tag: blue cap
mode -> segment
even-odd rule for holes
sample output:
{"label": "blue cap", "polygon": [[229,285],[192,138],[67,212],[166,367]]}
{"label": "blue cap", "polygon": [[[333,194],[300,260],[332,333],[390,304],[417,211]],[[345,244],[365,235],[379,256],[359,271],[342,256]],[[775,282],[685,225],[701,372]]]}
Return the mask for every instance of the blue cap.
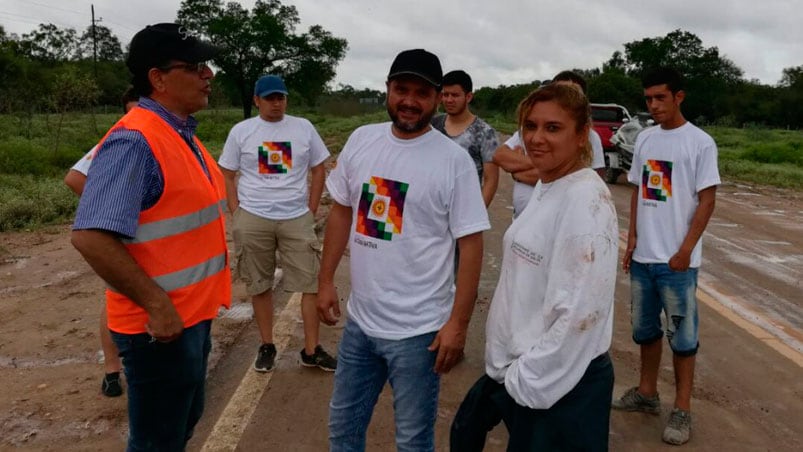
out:
{"label": "blue cap", "polygon": [[288,91],[281,77],[274,75],[265,75],[258,79],[255,85],[254,95],[260,97],[264,97],[274,93],[281,93],[288,96]]}

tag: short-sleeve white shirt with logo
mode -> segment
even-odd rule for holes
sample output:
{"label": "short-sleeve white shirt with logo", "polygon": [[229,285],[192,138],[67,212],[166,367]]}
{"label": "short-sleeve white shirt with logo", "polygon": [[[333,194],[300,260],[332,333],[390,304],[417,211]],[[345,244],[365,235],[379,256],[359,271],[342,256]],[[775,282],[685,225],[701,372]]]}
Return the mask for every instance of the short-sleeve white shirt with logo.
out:
{"label": "short-sleeve white shirt with logo", "polygon": [[86,176],[87,175],[92,163],[92,161],[97,151],[97,145],[92,148],[79,160],[70,168]]}
{"label": "short-sleeve white shirt with logo", "polygon": [[286,115],[280,122],[269,122],[258,116],[240,122],[231,129],[219,160],[220,166],[228,170],[241,172],[238,183],[238,196],[241,208],[255,215],[272,220],[283,220],[297,218],[307,213],[309,196],[307,176],[310,169],[322,163],[329,157],[329,152],[313,125],[307,119]]}
{"label": "short-sleeve white shirt with logo", "polygon": [[490,228],[474,164],[464,149],[434,129],[417,138],[406,140],[395,137],[391,131],[391,122],[360,127],[352,133],[338,158],[337,165],[327,180],[326,186],[334,201],[353,210],[352,227],[349,238],[351,281],[348,315],[369,336],[393,340],[399,340],[439,330],[448,319],[453,305],[455,239]]}
{"label": "short-sleeve white shirt with logo", "polygon": [[[644,130],[637,137],[632,165],[628,175],[628,182],[638,186],[637,227],[637,243],[632,258],[639,263],[667,263],[678,250],[688,232],[694,213],[699,203],[698,193],[704,189],[721,183],[717,165],[717,148],[713,139],[699,128],[687,122],[683,126],[669,130],[654,126]],[[701,266],[702,238],[696,245],[691,255],[690,267],[695,268]]]}

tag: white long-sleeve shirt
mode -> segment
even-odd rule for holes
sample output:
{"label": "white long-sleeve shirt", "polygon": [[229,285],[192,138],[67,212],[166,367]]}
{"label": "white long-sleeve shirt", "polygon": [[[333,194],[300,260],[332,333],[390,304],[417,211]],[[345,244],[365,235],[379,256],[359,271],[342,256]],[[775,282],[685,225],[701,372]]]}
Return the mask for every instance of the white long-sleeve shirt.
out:
{"label": "white long-sleeve shirt", "polygon": [[618,249],[618,230],[616,213],[609,189],[592,169],[583,169],[548,184],[538,183],[527,206],[509,228],[504,237],[503,264],[486,325],[486,372],[491,378],[505,385],[507,391],[519,405],[546,410],[576,386],[592,360],[609,349],[612,333],[613,305]]}

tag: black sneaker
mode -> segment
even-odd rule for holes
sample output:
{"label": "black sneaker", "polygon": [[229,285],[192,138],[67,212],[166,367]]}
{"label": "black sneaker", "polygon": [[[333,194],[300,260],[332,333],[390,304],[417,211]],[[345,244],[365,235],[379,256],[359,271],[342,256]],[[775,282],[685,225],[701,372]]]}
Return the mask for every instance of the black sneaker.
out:
{"label": "black sneaker", "polygon": [[111,397],[117,397],[123,395],[123,390],[120,381],[120,372],[113,372],[111,373],[106,373],[102,381],[102,392],[104,396]]}
{"label": "black sneaker", "polygon": [[337,366],[337,360],[330,355],[323,349],[321,345],[317,345],[314,354],[310,355],[306,355],[305,349],[302,349],[300,353],[301,359],[301,364],[306,367],[317,367],[323,370],[331,372],[335,371]]}
{"label": "black sneaker", "polygon": [[270,343],[268,344],[262,344],[259,349],[253,367],[256,372],[268,372],[273,370],[275,362],[276,352],[275,344]]}

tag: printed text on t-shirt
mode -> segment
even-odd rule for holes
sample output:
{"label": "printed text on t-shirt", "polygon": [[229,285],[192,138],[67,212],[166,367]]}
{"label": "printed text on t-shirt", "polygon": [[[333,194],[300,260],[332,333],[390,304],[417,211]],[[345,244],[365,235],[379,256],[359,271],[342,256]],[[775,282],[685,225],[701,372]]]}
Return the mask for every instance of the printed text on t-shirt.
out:
{"label": "printed text on t-shirt", "polygon": [[537,266],[540,265],[543,259],[543,255],[541,255],[533,251],[528,249],[519,243],[514,241],[513,241],[511,245],[511,250],[518,256],[530,263]]}

